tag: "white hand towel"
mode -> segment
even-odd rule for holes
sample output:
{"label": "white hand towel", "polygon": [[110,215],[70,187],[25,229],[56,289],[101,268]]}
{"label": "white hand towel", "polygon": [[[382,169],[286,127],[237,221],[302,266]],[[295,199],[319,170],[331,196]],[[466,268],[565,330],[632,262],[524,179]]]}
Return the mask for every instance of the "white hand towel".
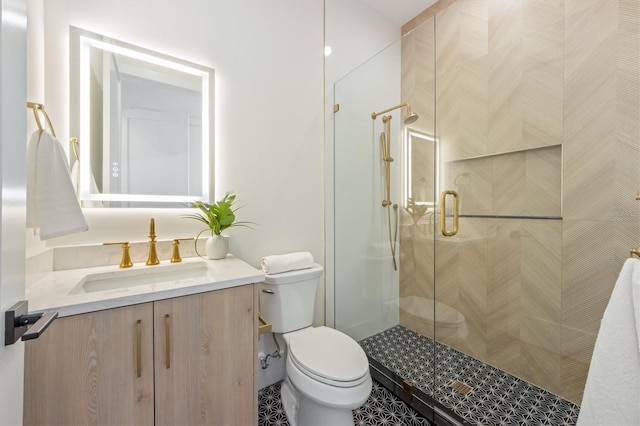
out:
{"label": "white hand towel", "polygon": [[88,227],[77,199],[69,171],[68,163],[64,149],[58,140],[46,132],[39,130],[32,134],[27,147],[27,227],[40,229],[39,235],[41,240],[45,240],[77,232],[87,231]]}
{"label": "white hand towel", "polygon": [[263,272],[267,274],[276,274],[291,271],[310,268],[314,263],[314,259],[310,252],[295,252],[282,255],[271,255],[262,258],[261,265]]}
{"label": "white hand towel", "polygon": [[640,259],[627,259],[621,271],[602,320],[590,366],[577,425],[640,425]]}

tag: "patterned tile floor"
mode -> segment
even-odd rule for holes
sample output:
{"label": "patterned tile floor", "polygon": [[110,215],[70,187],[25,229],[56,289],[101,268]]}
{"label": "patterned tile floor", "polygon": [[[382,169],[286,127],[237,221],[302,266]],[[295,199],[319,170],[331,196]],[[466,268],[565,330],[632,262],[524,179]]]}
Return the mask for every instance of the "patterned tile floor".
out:
{"label": "patterned tile floor", "polygon": [[[381,425],[398,426],[402,425],[413,426],[430,426],[429,422],[382,386],[374,381],[372,392],[368,400],[359,408],[354,411],[354,425]],[[289,426],[280,399],[280,388],[281,382],[272,385],[259,390],[259,426]]]}
{"label": "patterned tile floor", "polygon": [[[433,397],[433,380],[435,375],[437,401],[470,424],[479,425],[575,425],[579,411],[579,406],[525,381],[506,373],[447,346],[419,334],[405,327],[398,325],[361,341],[360,344],[368,356],[402,377],[411,381],[426,394]],[[451,389],[450,385],[456,379],[473,387],[472,391],[465,395]],[[436,368],[432,367],[435,348]]]}

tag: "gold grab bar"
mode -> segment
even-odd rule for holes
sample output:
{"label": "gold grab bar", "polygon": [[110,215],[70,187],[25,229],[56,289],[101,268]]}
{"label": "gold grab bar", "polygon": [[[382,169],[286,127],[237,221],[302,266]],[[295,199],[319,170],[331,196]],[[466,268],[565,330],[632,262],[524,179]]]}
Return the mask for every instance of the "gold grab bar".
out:
{"label": "gold grab bar", "polygon": [[40,120],[38,111],[41,111],[44,116],[53,136],[56,137],[55,131],[48,115],[43,104],[36,103],[32,102],[27,102],[27,108],[32,109],[34,114],[35,120],[37,125],[40,130],[45,130]]}
{"label": "gold grab bar", "polygon": [[[458,231],[459,219],[459,206],[458,195],[456,191],[450,190],[446,190],[441,193],[440,202],[440,218],[441,232],[443,236],[452,236],[456,235]],[[447,195],[452,195],[454,200],[453,209],[453,229],[450,231],[447,230],[446,225],[446,199]]]}
{"label": "gold grab bar", "polygon": [[639,258],[640,258],[640,246],[638,247],[630,250],[630,255],[631,257],[635,256]]}

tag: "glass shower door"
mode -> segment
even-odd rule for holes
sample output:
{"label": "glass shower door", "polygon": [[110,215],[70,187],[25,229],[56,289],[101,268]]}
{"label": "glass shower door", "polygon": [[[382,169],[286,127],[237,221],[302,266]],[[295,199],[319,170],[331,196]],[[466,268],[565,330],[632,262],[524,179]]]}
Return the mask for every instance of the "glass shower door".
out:
{"label": "glass shower door", "polygon": [[[334,98],[338,108],[334,115],[334,162],[335,284],[334,297],[335,327],[356,339],[368,355],[374,380],[391,390],[432,420],[432,403],[434,372],[433,330],[434,318],[434,245],[436,218],[438,175],[436,170],[438,147],[434,134],[434,23],[432,19],[417,30],[385,49],[337,82],[334,88]],[[406,119],[410,110],[419,117],[416,121]]]}
{"label": "glass shower door", "polygon": [[[344,77],[336,83],[334,92],[335,103],[339,105],[339,111],[334,114],[335,222],[335,327],[359,341],[398,323],[398,271],[394,270],[385,208],[380,204],[385,198],[385,178],[379,137],[384,128],[381,119],[373,120],[370,115],[378,105],[393,105],[400,100],[400,43],[396,43]],[[397,184],[400,171],[394,168],[389,179]],[[392,156],[398,158],[400,150],[397,139],[392,148]],[[392,187],[392,198],[397,196],[396,188]]]}

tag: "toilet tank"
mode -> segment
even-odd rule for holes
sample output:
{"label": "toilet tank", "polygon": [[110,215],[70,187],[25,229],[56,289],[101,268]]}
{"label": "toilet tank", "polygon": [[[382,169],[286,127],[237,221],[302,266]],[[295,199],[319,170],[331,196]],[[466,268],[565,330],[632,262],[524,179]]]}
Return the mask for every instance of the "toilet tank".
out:
{"label": "toilet tank", "polygon": [[323,271],[322,265],[314,264],[311,268],[276,274],[266,274],[264,282],[260,283],[260,293],[259,297],[260,311],[263,318],[272,324],[272,333],[285,333],[307,327],[312,325],[314,313],[316,291],[318,283]]}

